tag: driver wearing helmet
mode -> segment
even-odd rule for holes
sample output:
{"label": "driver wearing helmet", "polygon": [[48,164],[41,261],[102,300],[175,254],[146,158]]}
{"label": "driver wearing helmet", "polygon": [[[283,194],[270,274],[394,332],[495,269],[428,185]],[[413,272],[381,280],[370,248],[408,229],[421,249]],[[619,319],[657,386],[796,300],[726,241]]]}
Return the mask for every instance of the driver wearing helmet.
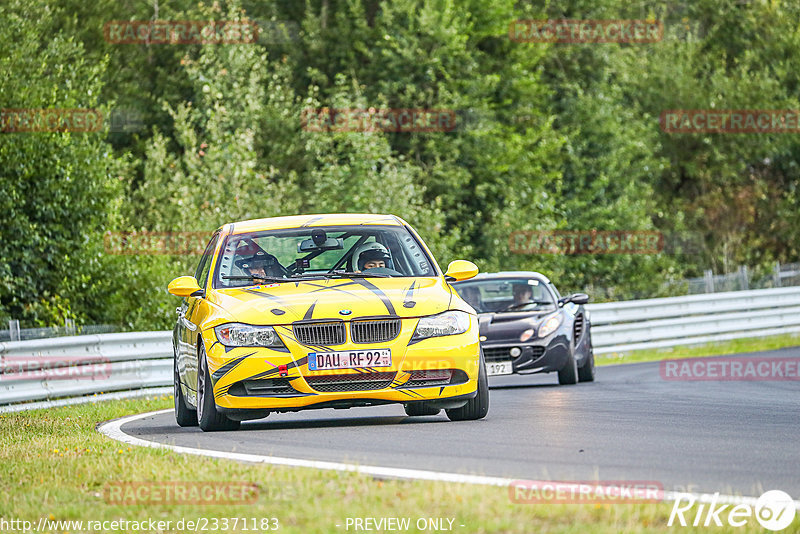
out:
{"label": "driver wearing helmet", "polygon": [[364,270],[376,268],[387,268],[387,264],[390,260],[390,256],[387,249],[381,244],[376,242],[371,242],[362,245],[357,248],[353,255],[355,260],[356,272],[360,272]]}
{"label": "driver wearing helmet", "polygon": [[278,266],[279,264],[276,257],[261,250],[254,255],[237,260],[235,263],[238,267],[248,272],[251,276],[263,278],[276,276],[280,278],[283,274]]}

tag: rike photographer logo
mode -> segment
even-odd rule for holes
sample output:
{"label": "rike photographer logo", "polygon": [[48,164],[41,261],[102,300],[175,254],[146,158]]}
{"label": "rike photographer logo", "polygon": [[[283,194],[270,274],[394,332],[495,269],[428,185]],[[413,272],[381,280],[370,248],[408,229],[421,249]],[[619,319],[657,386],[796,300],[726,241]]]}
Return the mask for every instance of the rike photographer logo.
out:
{"label": "rike photographer logo", "polygon": [[715,493],[709,503],[698,503],[698,498],[691,494],[682,493],[677,495],[666,526],[674,526],[676,518],[679,526],[701,526],[705,527],[714,526],[723,527],[725,522],[732,527],[740,527],[745,525],[754,517],[763,528],[772,531],[779,531],[788,527],[796,517],[796,504],[788,494],[779,490],[771,490],[760,496],[754,505],[741,503],[735,505],[718,503],[720,493]]}

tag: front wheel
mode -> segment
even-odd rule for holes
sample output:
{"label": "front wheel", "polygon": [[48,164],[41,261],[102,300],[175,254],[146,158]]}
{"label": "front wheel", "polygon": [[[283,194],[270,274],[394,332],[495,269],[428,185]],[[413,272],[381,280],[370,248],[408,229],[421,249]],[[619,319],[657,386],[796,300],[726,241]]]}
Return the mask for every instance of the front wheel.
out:
{"label": "front wheel", "polygon": [[589,340],[589,355],[586,362],[583,367],[578,370],[578,377],[580,382],[593,382],[595,379],[595,363],[593,351],[593,347],[591,345],[591,340]]}
{"label": "front wheel", "polygon": [[189,408],[182,393],[176,355],[174,359],[174,411],[177,424],[182,427],[187,427],[198,426],[197,413],[195,410]]}
{"label": "front wheel", "polygon": [[200,428],[204,431],[235,430],[239,428],[241,422],[229,419],[223,414],[218,411],[215,402],[213,392],[213,388],[208,367],[204,346],[201,341],[198,357],[197,418]]}
{"label": "front wheel", "polygon": [[445,410],[447,417],[452,421],[461,421],[482,419],[487,415],[489,407],[489,392],[487,374],[482,350],[481,350],[479,362],[478,387],[477,395],[471,399],[463,406],[459,408]]}
{"label": "front wheel", "polygon": [[577,362],[574,353],[570,352],[566,363],[562,369],[558,371],[558,380],[560,385],[572,385],[578,383],[578,375]]}

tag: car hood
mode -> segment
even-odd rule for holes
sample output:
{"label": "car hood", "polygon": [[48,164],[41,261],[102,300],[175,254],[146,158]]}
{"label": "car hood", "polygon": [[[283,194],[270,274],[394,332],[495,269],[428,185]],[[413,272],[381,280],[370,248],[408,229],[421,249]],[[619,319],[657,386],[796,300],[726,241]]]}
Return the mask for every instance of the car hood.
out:
{"label": "car hood", "polygon": [[518,341],[520,334],[527,329],[538,326],[544,318],[553,314],[557,310],[552,309],[545,311],[508,312],[500,313],[479,313],[480,335],[486,338],[486,341],[504,341],[509,340]]}
{"label": "car hood", "polygon": [[289,324],[299,320],[334,319],[348,320],[366,317],[386,316],[415,317],[436,314],[448,309],[451,297],[451,293],[440,278],[369,278],[365,279],[326,279],[213,290],[209,296],[210,300],[227,312],[235,321],[253,324]]}

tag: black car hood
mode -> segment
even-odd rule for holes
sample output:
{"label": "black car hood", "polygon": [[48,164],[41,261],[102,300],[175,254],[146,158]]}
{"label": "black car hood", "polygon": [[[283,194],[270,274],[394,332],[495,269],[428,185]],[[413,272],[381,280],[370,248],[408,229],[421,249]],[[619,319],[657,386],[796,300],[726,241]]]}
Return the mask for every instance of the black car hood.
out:
{"label": "black car hood", "polygon": [[552,309],[544,311],[506,312],[498,313],[485,313],[479,314],[480,335],[486,338],[487,342],[498,341],[512,341],[519,342],[519,337],[522,332],[530,328],[538,326],[544,318],[552,314],[555,310]]}

